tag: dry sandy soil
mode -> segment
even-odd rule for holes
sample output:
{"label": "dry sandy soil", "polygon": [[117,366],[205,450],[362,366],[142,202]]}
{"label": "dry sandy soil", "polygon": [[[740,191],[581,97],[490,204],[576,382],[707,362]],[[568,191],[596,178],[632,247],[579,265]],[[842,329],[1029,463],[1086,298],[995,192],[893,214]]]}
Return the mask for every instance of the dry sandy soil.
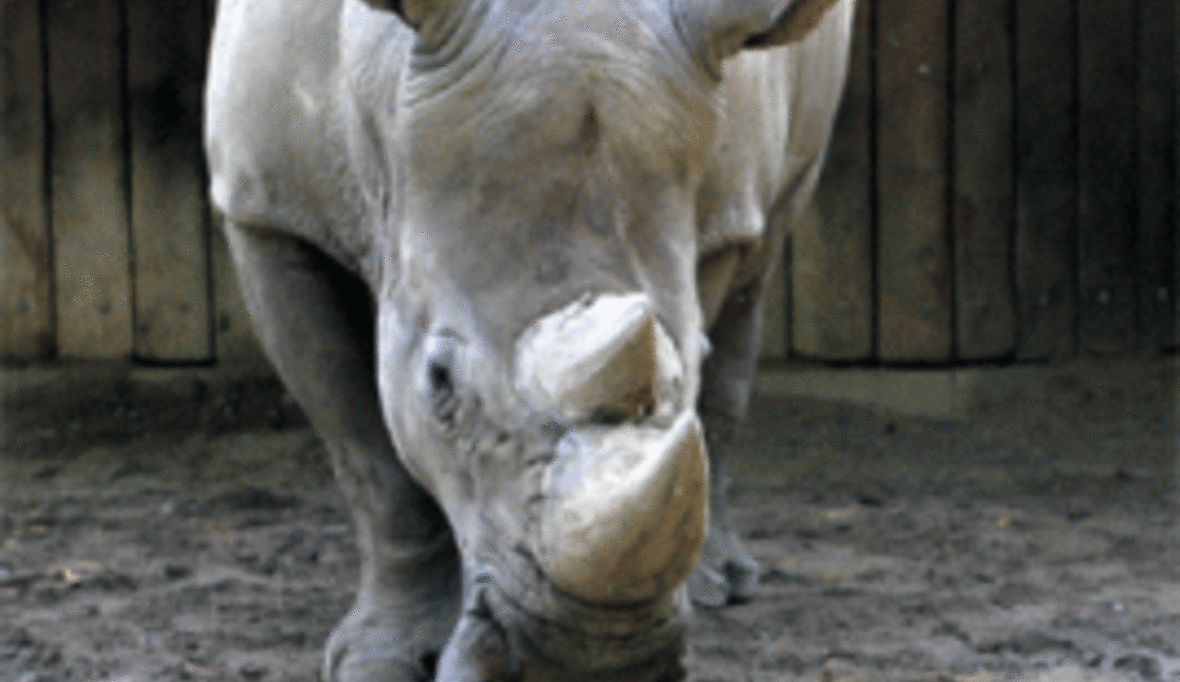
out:
{"label": "dry sandy soil", "polygon": [[[1033,392],[1036,397],[963,421],[888,416],[834,403],[760,398],[752,410],[744,457],[734,468],[737,519],[762,567],[761,583],[750,602],[697,613],[690,628],[695,682],[850,681],[996,682],[1000,680],[1180,682],[1180,507],[1176,502],[1176,408],[1169,362],[1154,360],[1132,378],[1095,391],[1092,382],[1061,381]],[[242,431],[209,418],[202,429],[179,429],[164,415],[114,400],[78,417],[13,417],[0,466],[0,682],[195,680],[308,681],[317,679],[321,646],[353,598],[357,557],[348,517],[316,439],[286,407],[270,409]],[[227,402],[221,394],[197,391],[200,406]]]}

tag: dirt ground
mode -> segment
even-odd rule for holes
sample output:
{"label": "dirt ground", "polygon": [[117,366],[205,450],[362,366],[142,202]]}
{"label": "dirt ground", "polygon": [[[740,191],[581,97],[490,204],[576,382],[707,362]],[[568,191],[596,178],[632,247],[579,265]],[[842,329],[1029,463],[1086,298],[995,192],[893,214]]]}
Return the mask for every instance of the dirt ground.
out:
{"label": "dirt ground", "polygon": [[[1133,378],[1097,391],[1085,382],[1062,380],[1033,392],[1036,397],[963,421],[890,416],[834,403],[762,397],[754,402],[742,460],[734,464],[736,520],[762,565],[761,584],[750,601],[718,610],[698,610],[690,627],[694,682],[859,681],[995,682],[1011,679],[1062,682],[1130,680],[1180,682],[1180,507],[1177,503],[1176,410],[1171,361],[1147,361]],[[155,428],[150,406],[109,406],[63,423],[11,423],[0,467],[0,682],[137,682],[149,680],[316,681],[321,647],[354,595],[357,555],[347,514],[314,434],[277,411],[247,430]],[[131,418],[136,429],[110,427]]]}

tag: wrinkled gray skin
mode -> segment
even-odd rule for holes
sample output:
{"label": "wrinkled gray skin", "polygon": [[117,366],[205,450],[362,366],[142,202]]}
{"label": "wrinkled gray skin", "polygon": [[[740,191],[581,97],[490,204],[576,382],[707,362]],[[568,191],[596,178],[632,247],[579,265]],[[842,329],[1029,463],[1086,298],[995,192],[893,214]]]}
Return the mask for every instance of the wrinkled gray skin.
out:
{"label": "wrinkled gray skin", "polygon": [[[354,681],[681,680],[684,589],[701,605],[721,605],[748,593],[758,568],[727,525],[722,465],[733,429],[745,411],[758,346],[762,293],[787,229],[811,197],[843,85],[853,0],[373,0],[219,0],[207,89],[206,142],[215,208],[222,214],[246,300],[269,357],[325,442],[356,523],[363,565],[358,598],[326,646],[325,679]],[[614,454],[617,433],[666,434],[677,423],[703,423],[710,457],[708,498],[679,497],[678,527],[650,524],[619,564],[632,582],[603,589],[617,573],[599,571],[600,587],[545,572],[569,558],[538,540],[557,520],[544,506],[580,481],[560,478]],[[574,414],[521,395],[522,337],[555,312],[612,295],[643,294],[680,372],[660,408],[627,415]],[[612,513],[618,479],[590,480],[591,529]],[[577,466],[553,464],[587,433],[607,442]],[[620,533],[659,515],[663,501],[652,498],[641,514],[621,521]],[[688,464],[676,464],[682,481],[705,482]],[[645,547],[684,545],[662,560]]]}

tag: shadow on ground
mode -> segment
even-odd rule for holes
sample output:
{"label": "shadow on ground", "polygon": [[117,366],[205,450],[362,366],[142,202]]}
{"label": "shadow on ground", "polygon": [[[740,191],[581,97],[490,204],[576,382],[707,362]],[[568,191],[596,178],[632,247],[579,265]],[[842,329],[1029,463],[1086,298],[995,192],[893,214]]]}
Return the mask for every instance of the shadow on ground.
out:
{"label": "shadow on ground", "polygon": [[[757,398],[733,474],[738,523],[763,568],[753,600],[718,610],[698,611],[691,627],[693,681],[699,682],[846,681],[996,682],[1011,679],[1059,682],[1122,680],[1180,682],[1180,507],[1176,503],[1176,409],[1171,364],[1147,360],[1132,379],[1104,392],[1085,381],[1038,387],[1028,398],[964,420],[893,417],[833,402]],[[10,432],[9,451],[0,461],[0,682],[191,680],[315,681],[323,641],[354,595],[357,555],[343,501],[332,484],[320,444],[297,418],[263,408],[246,431],[224,428],[152,429],[150,409],[122,439],[100,412],[63,424],[37,424],[38,433]]]}

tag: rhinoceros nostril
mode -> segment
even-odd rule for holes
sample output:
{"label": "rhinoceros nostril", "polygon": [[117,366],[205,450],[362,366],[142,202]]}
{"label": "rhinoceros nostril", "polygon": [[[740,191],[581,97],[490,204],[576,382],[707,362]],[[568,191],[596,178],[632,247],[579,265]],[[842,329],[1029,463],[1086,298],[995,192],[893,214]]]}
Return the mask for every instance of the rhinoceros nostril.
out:
{"label": "rhinoceros nostril", "polygon": [[437,652],[425,652],[420,658],[420,662],[422,666],[427,672],[429,676],[433,677],[435,673],[437,666],[439,655]]}
{"label": "rhinoceros nostril", "polygon": [[454,387],[449,368],[441,364],[431,363],[428,369],[428,376],[431,392],[436,395],[444,393],[453,393]]}
{"label": "rhinoceros nostril", "polygon": [[596,111],[592,105],[588,105],[583,117],[580,129],[578,133],[578,140],[584,153],[591,154],[597,146],[600,135],[600,125]]}

